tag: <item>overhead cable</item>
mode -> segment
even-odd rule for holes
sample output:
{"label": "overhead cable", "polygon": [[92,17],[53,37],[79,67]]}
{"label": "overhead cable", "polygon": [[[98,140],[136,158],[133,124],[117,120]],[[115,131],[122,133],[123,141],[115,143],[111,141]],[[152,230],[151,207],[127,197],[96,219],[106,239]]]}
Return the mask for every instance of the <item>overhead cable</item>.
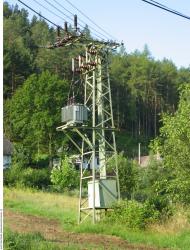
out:
{"label": "overhead cable", "polygon": [[[64,13],[64,12],[57,8],[57,7],[47,0],[43,0],[50,5],[52,7],[58,11],[62,14],[66,16],[68,19],[73,20],[73,19]],[[103,40],[105,39],[100,36],[99,35],[101,35],[104,36],[108,41],[109,39],[107,37],[96,30],[94,28],[95,32],[97,32],[99,34],[98,36],[97,34],[93,34],[96,36]],[[74,18],[74,14],[66,9],[66,8],[63,9],[67,10]],[[78,25],[83,29],[86,27],[82,26],[79,22]],[[80,20],[82,22],[86,25],[86,23],[82,21],[82,20],[78,18],[78,20]],[[55,15],[62,19],[61,17],[54,13]],[[42,4],[40,4],[41,6],[45,8],[46,7],[42,6]],[[35,2],[37,1],[35,0],[34,0]],[[91,28],[90,25],[89,28]],[[57,2],[56,0],[55,2]]]}
{"label": "overhead cable", "polygon": [[[85,25],[87,25],[91,30],[95,30],[94,31],[108,40],[110,39],[106,36],[108,35],[104,35],[104,34],[100,32],[96,29],[82,20],[83,19],[78,18],[79,21]],[[68,12],[69,14],[74,15],[73,13],[66,8],[56,0],[54,0],[54,2]],[[49,1],[45,0],[43,1],[47,1],[47,2]],[[59,12],[61,12],[60,9]],[[79,25],[81,26],[80,23]]]}
{"label": "overhead cable", "polygon": [[159,3],[155,1],[151,0],[147,1],[149,0],[140,0],[154,6],[164,10],[166,11],[182,17],[187,19],[190,20],[190,17],[179,12],[175,10],[171,9],[170,8]]}
{"label": "overhead cable", "polygon": [[97,27],[107,34],[107,35],[111,37],[115,40],[118,40],[116,39],[110,34],[102,28],[97,24],[89,17],[83,12],[79,9],[73,4],[68,0],[64,0],[68,3],[79,12],[92,23]]}
{"label": "overhead cable", "polygon": [[62,29],[64,28],[62,28],[50,20],[38,12],[34,10],[34,9],[29,6],[22,1],[21,0],[17,0],[21,3],[22,3],[22,4],[33,12],[40,16],[41,17],[45,20],[52,24],[53,25],[57,27],[60,27]]}
{"label": "overhead cable", "polygon": [[[59,29],[63,30],[65,29],[55,23],[53,22],[49,19],[43,15],[39,12],[38,12],[28,5],[21,0],[18,0],[18,1],[33,12],[45,20],[58,28],[61,28]],[[96,34],[94,34],[95,36],[102,40],[104,40],[103,38]],[[45,7],[42,5],[40,6],[42,6],[49,11],[55,15],[56,15],[55,13],[49,10]],[[58,17],[64,20],[65,22],[66,20],[59,16]]]}

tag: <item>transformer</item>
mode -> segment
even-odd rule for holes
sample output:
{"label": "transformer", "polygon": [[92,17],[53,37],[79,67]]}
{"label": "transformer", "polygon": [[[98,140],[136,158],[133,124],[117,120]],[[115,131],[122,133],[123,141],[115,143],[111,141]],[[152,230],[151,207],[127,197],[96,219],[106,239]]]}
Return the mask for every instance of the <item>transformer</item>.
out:
{"label": "transformer", "polygon": [[88,111],[87,107],[82,104],[73,104],[62,108],[61,111],[61,121],[64,123],[74,123],[72,124],[79,123],[83,123],[87,121],[88,119]]}

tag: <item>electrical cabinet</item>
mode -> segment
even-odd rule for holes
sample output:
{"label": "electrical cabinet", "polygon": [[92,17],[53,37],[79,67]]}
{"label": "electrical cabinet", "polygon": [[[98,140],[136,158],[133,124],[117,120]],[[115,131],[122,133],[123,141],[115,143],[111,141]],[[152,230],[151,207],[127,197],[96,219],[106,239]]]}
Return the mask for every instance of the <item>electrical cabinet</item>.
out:
{"label": "electrical cabinet", "polygon": [[[113,204],[113,203],[117,201],[118,197],[117,187],[116,182],[116,180],[100,179],[99,180],[95,180],[95,207],[98,208],[110,208]],[[88,204],[89,208],[93,208],[93,181],[89,181],[88,184]]]}

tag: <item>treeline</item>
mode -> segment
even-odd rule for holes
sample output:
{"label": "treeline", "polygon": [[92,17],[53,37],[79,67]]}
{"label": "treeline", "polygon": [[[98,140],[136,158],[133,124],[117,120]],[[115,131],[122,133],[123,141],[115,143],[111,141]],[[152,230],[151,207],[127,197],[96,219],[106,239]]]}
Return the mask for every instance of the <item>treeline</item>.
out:
{"label": "treeline", "polygon": [[[11,6],[5,1],[3,5],[4,45],[4,130],[7,137],[15,143],[15,148],[20,152],[16,157],[27,158],[27,164],[40,164],[41,159],[47,159],[52,166],[52,159],[57,155],[58,149],[62,148],[64,151],[68,151],[70,147],[69,142],[64,138],[62,134],[56,132],[55,128],[60,125],[60,113],[61,107],[65,105],[72,78],[71,65],[71,58],[79,54],[80,48],[71,47],[48,50],[42,47],[56,40],[56,30],[48,25],[43,19],[39,19],[35,16],[29,19],[27,10],[18,8],[18,6]],[[138,51],[128,54],[123,46],[119,52],[113,52],[111,56],[111,63],[110,68],[112,93],[115,124],[120,130],[117,134],[118,151],[123,151],[125,156],[132,158],[137,156],[138,141],[142,146],[142,154],[148,154],[150,140],[159,135],[159,130],[162,125],[161,116],[163,112],[174,114],[176,110],[179,99],[179,90],[180,86],[186,83],[190,83],[190,68],[182,68],[178,69],[172,61],[165,59],[158,61],[153,58],[146,45],[142,52]],[[91,36],[87,26],[84,31],[87,36]]]}

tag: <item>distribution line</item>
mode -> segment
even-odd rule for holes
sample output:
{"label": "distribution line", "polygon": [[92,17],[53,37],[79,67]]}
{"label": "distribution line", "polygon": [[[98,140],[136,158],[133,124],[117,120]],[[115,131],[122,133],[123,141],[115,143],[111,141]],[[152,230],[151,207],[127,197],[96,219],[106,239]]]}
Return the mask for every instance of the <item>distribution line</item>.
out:
{"label": "distribution line", "polygon": [[35,2],[40,6],[52,14],[56,16],[64,21],[66,21],[66,19],[65,19],[62,17],[61,17],[54,12],[48,9],[48,8],[37,1],[36,0],[32,0]]}
{"label": "distribution line", "polygon": [[140,0],[154,6],[164,10],[166,11],[174,14],[187,19],[190,20],[190,17],[179,12],[171,9],[165,6],[158,3],[158,5],[155,1],[149,0],[151,1],[144,0]]}
{"label": "distribution line", "polygon": [[[150,1],[165,8],[167,8],[167,9],[175,12],[181,14],[181,13],[175,10],[170,8],[165,5],[162,4],[158,2],[153,0],[148,0]],[[185,14],[184,16],[186,16]]]}
{"label": "distribution line", "polygon": [[[66,21],[67,20],[58,15],[54,12],[53,11],[48,9],[47,7],[35,0],[32,0],[35,2],[43,8],[47,10],[49,12],[56,16],[62,20]],[[46,1],[52,8],[53,6],[56,10],[60,10],[57,8],[52,4],[48,1],[47,0],[43,0]],[[61,11],[62,15],[63,14],[69,19],[73,21],[73,19]],[[102,40],[104,40],[103,38],[98,35],[94,33],[93,33],[95,36]],[[83,26],[79,24],[82,28],[84,28]],[[68,22],[70,25],[72,24]]]}
{"label": "distribution line", "polygon": [[63,31],[64,29],[53,22],[44,16],[40,14],[40,13],[36,11],[32,8],[23,2],[24,1],[18,0],[18,2],[22,3],[22,4],[33,12],[40,16],[41,17],[45,20],[52,24],[53,25],[57,27],[60,27]]}
{"label": "distribution line", "polygon": [[[78,18],[79,21],[85,25],[87,25],[91,30],[95,30],[94,31],[108,40],[110,39],[105,35],[100,32],[93,27],[82,20],[83,19]],[[66,8],[56,0],[53,0],[54,2],[68,12],[69,14],[74,15],[73,13]],[[47,0],[43,0],[45,1]]]}
{"label": "distribution line", "polygon": [[[73,21],[73,19],[69,16],[64,13],[64,12],[57,8],[57,7],[47,0],[43,0],[50,5],[52,7],[62,14],[64,15],[69,19]],[[96,30],[94,29],[97,33],[103,36],[108,40],[109,40],[107,37]],[[104,40],[102,37],[96,34],[93,34],[98,37],[102,40]],[[78,24],[79,26],[84,29],[86,27],[82,26],[79,22]],[[74,15],[72,12],[68,11],[69,12],[72,14],[73,17]],[[85,25],[86,25],[86,23],[82,21]],[[61,17],[57,15],[59,18]],[[35,2],[37,1],[35,0],[34,0]],[[40,4],[41,6],[43,5],[41,4]],[[56,15],[55,12],[54,14]],[[66,9],[65,7],[64,9]]]}
{"label": "distribution line", "polygon": [[64,0],[67,2],[74,8],[77,9],[78,13],[79,12],[92,23],[97,27],[104,32],[109,36],[113,38],[114,40],[118,40],[102,28],[97,24],[83,12],[80,10],[73,4],[68,0]]}
{"label": "distribution line", "polygon": [[[35,10],[25,3],[23,1],[19,0],[17,1],[21,3],[22,3],[22,4],[33,12],[35,13],[45,20],[58,28],[59,28],[64,31],[64,29],[60,26],[56,24],[41,14]],[[95,36],[99,37],[99,36],[95,34]],[[103,40],[102,37],[101,39]]]}
{"label": "distribution line", "polygon": [[[55,6],[50,2],[47,0],[43,0],[50,5],[52,7],[58,11],[62,14],[66,16],[66,17],[72,21],[73,21],[73,17],[72,19],[71,17],[67,15]],[[73,13],[72,15],[74,16]],[[35,1],[36,0],[34,0],[34,1]]]}

